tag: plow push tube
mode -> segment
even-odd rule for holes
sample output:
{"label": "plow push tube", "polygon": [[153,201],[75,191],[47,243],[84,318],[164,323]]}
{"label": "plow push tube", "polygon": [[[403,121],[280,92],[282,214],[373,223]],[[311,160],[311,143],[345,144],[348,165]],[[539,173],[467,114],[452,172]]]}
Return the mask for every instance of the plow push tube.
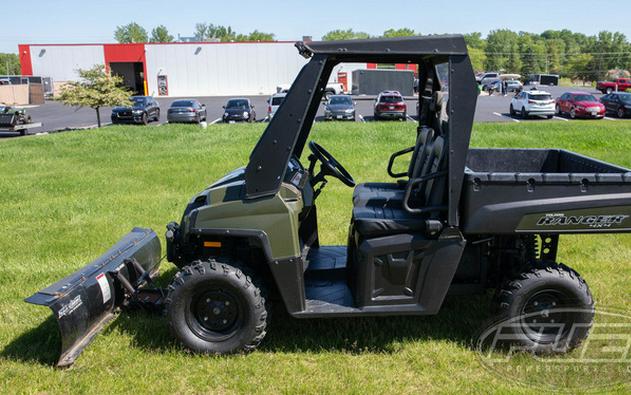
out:
{"label": "plow push tube", "polygon": [[83,350],[114,316],[115,310],[128,302],[134,291],[129,289],[131,284],[136,290],[151,281],[151,276],[156,272],[159,265],[161,248],[159,240],[153,229],[135,228],[104,254],[88,265],[72,274],[27,298],[25,302],[49,307],[58,323],[61,340],[61,348],[57,366],[62,367],[71,365]]}

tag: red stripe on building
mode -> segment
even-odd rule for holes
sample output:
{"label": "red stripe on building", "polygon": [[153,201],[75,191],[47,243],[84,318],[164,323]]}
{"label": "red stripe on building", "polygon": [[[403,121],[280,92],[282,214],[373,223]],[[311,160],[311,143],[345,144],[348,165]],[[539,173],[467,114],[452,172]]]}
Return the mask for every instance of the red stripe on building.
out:
{"label": "red stripe on building", "polygon": [[21,74],[27,76],[33,76],[33,70],[30,51],[30,45],[24,45],[20,44],[22,45],[18,45],[19,53],[19,57],[21,68]]}

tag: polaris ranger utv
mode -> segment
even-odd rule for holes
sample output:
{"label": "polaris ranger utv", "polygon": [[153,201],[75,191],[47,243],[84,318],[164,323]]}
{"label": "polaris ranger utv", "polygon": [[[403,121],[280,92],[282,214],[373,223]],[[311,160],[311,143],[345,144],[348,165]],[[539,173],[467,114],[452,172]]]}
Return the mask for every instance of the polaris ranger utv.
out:
{"label": "polaris ranger utv", "polygon": [[[503,318],[530,316],[512,328],[520,345],[537,352],[558,351],[559,335],[569,351],[586,337],[593,318],[594,301],[584,280],[572,269],[555,261],[560,234],[631,232],[631,174],[629,170],[563,150],[547,149],[468,149],[478,91],[464,39],[455,35],[390,39],[297,43],[298,53],[309,59],[250,155],[248,165],[226,175],[191,199],[180,221],[166,225],[167,259],[181,269],[166,290],[153,287],[151,280],[159,265],[160,245],[154,231],[137,228],[98,260],[26,300],[31,303],[49,306],[59,322],[62,341],[61,366],[69,365],[119,308],[136,305],[164,310],[174,336],[189,349],[203,353],[231,353],[253,350],[265,336],[268,319],[268,299],[278,299],[295,318],[314,318],[394,315],[429,315],[438,313],[447,294],[463,295],[495,289],[497,309]],[[387,171],[393,180],[359,185],[330,152],[308,137],[332,68],[340,62],[417,63],[420,82],[418,130],[412,146],[392,154]],[[354,189],[347,246],[319,245],[317,200],[332,177]],[[406,154],[411,156],[407,173],[394,173],[392,165]],[[567,329],[557,334],[545,331],[545,322],[564,322]],[[302,155],[306,145],[311,153]],[[555,307],[562,313],[549,313]]]}

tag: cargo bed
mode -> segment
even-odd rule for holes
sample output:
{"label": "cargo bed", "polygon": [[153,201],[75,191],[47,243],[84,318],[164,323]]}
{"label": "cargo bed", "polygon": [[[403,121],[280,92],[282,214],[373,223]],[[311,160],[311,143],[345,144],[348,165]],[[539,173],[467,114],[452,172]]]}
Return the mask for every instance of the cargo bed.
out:
{"label": "cargo bed", "polygon": [[468,152],[464,184],[463,215],[464,231],[468,234],[551,233],[619,232],[631,230],[631,170],[587,157],[570,151],[554,149],[472,149]]}

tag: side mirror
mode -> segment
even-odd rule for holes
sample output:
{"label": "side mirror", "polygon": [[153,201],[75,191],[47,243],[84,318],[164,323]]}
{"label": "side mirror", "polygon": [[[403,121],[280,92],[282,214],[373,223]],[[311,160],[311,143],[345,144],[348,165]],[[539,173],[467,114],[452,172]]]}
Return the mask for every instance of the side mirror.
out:
{"label": "side mirror", "polygon": [[269,104],[270,102],[269,98],[268,100],[267,98],[266,103]]}
{"label": "side mirror", "polygon": [[227,107],[224,105],[221,107],[224,109]]}
{"label": "side mirror", "polygon": [[251,108],[254,109],[255,107],[255,105],[251,105]]}
{"label": "side mirror", "polygon": [[201,108],[205,109],[206,107],[206,105],[205,104],[201,104]]}

